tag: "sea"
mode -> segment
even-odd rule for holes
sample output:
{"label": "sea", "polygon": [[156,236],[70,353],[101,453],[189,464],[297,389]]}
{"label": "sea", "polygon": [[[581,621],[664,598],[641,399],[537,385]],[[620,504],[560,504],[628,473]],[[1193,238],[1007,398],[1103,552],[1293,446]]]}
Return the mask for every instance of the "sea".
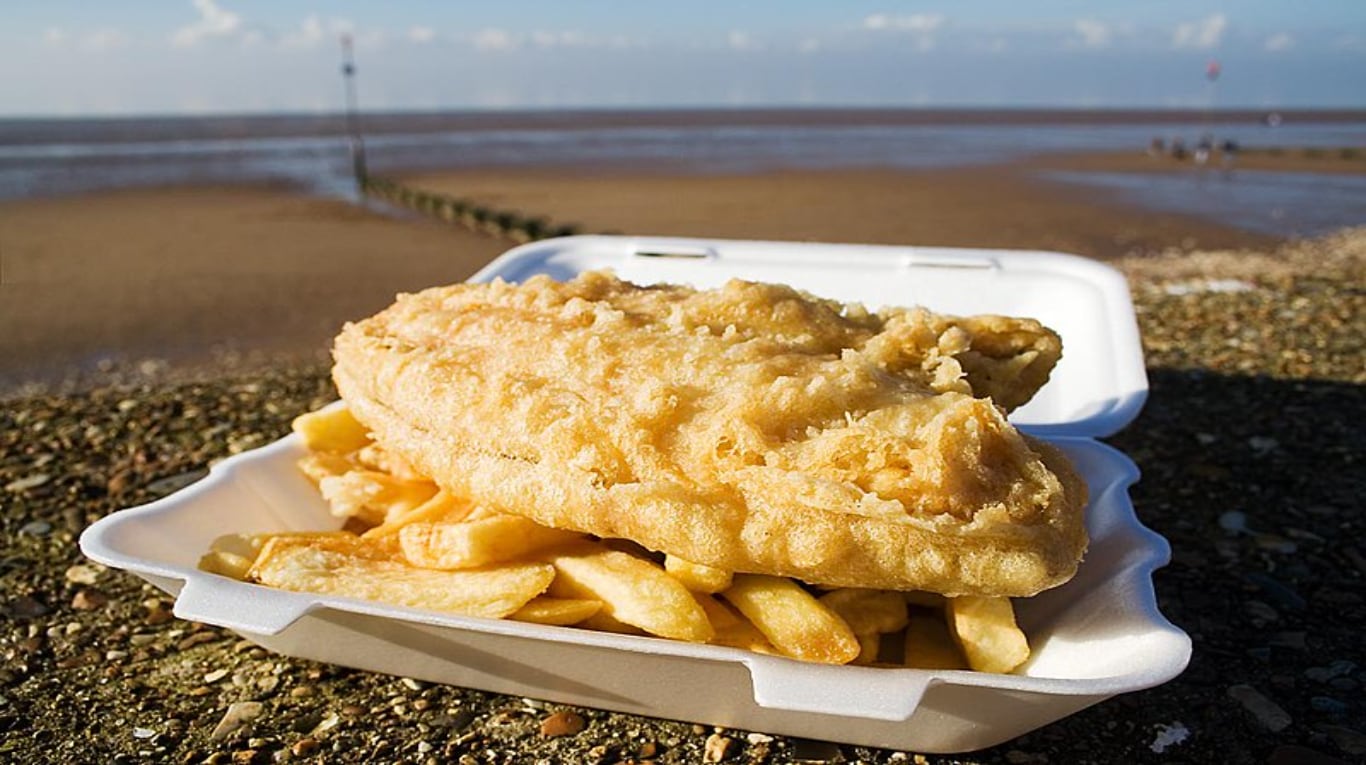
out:
{"label": "sea", "polygon": [[[805,109],[769,110],[530,111],[359,114],[355,121],[370,172],[536,167],[655,168],[682,173],[753,172],[781,169],[885,168],[936,168],[991,164],[1056,152],[1143,151],[1156,139],[1193,147],[1203,136],[1249,149],[1284,147],[1366,153],[1366,113],[977,111]],[[252,115],[99,119],[0,119],[0,200],[74,194],[120,188],[212,183],[283,183],[317,195],[357,200],[351,155],[352,142],[345,115]],[[1277,236],[1309,236],[1366,222],[1366,175],[1240,171],[1178,174],[1048,171],[1053,180],[1100,189],[1148,209],[1186,213]]]}

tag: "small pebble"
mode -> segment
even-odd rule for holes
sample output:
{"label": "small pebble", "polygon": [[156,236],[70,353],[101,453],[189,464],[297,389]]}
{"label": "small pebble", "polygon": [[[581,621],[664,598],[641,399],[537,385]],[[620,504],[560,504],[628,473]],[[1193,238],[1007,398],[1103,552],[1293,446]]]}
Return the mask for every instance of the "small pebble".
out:
{"label": "small pebble", "polygon": [[1239,684],[1229,688],[1227,692],[1229,696],[1238,702],[1257,719],[1259,723],[1272,732],[1278,732],[1288,727],[1292,722],[1292,718],[1284,709],[1249,685]]}
{"label": "small pebble", "polygon": [[320,748],[320,742],[316,739],[308,737],[299,740],[291,746],[290,751],[294,756],[303,757],[310,755]]}
{"label": "small pebble", "polygon": [[38,473],[22,478],[13,480],[6,484],[5,489],[10,492],[18,493],[44,485],[50,480],[50,475],[43,473]]}
{"label": "small pebble", "polygon": [[553,713],[543,718],[540,724],[540,732],[542,736],[553,737],[577,734],[585,728],[586,722],[582,716],[573,712],[562,710]]}
{"label": "small pebble", "polygon": [[1349,706],[1345,703],[1331,697],[1323,696],[1315,696],[1310,698],[1310,705],[1314,710],[1327,713],[1333,715],[1343,715],[1349,710]]}
{"label": "small pebble", "polygon": [[730,754],[734,746],[734,740],[718,733],[713,733],[707,739],[704,746],[704,763],[719,763],[726,759]]}
{"label": "small pebble", "polygon": [[1366,734],[1356,729],[1335,725],[1326,725],[1319,728],[1331,738],[1336,745],[1346,753],[1352,755],[1359,755],[1366,754]]}
{"label": "small pebble", "polygon": [[203,682],[207,684],[212,684],[222,679],[228,675],[229,671],[225,669],[219,669],[209,672],[203,676]]}
{"label": "small pebble", "polygon": [[400,680],[400,682],[406,689],[413,691],[421,691],[426,687],[425,684],[418,680],[405,677]]}
{"label": "small pebble", "polygon": [[1305,677],[1316,682],[1326,682],[1353,672],[1356,668],[1355,662],[1341,659],[1333,661],[1325,667],[1312,667],[1304,671]]}
{"label": "small pebble", "polygon": [[64,579],[68,582],[73,584],[88,585],[94,585],[99,578],[102,572],[93,565],[83,564],[78,564],[68,567],[64,573]]}
{"label": "small pebble", "polygon": [[108,602],[108,597],[97,590],[89,589],[82,589],[77,592],[70,605],[74,609],[84,611],[92,611],[102,609]]}
{"label": "small pebble", "polygon": [[43,521],[33,521],[24,525],[19,529],[19,533],[30,536],[40,537],[48,535],[52,529],[51,524]]}
{"label": "small pebble", "polygon": [[156,731],[148,728],[135,727],[132,734],[135,739],[149,739],[156,735]]}
{"label": "small pebble", "polygon": [[260,716],[263,710],[263,706],[260,702],[247,701],[230,704],[221,719],[210,734],[211,740],[220,741]]}

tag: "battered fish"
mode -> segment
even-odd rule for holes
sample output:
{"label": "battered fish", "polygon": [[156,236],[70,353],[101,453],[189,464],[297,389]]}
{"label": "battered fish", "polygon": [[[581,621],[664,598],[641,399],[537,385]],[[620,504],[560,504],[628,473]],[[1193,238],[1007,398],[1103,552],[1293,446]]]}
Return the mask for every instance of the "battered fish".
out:
{"label": "battered fish", "polygon": [[781,575],[820,585],[932,591],[948,595],[1030,595],[1071,578],[1087,543],[1083,524],[1087,488],[1058,450],[1018,433],[1002,411],[1026,402],[1045,381],[1062,352],[1059,338],[1034,320],[998,317],[948,318],[920,309],[888,309],[875,313],[780,286],[735,280],[714,291],[669,285],[639,287],[600,271],[561,284],[539,275],[522,284],[461,284],[404,296],[373,318],[347,325],[335,343],[334,381],[355,416],[373,431],[376,441],[444,488],[490,508],[531,518],[547,526],[627,539],[680,558],[733,571]]}

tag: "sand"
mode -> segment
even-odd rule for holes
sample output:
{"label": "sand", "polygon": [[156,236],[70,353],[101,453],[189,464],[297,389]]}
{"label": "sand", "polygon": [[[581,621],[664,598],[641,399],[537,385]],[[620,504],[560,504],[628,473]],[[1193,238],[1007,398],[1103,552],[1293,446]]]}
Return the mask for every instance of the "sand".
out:
{"label": "sand", "polygon": [[55,380],[78,370],[94,370],[99,360],[165,360],[178,365],[246,364],[254,357],[319,358],[345,319],[363,317],[390,303],[397,292],[463,279],[509,244],[429,221],[391,219],[339,201],[307,198],[280,188],[180,188],[128,191],[73,197],[0,203],[0,391],[33,379]]}
{"label": "sand", "polygon": [[483,170],[415,174],[403,178],[406,183],[493,207],[549,216],[556,223],[576,223],[583,231],[706,237],[1048,249],[1102,258],[1174,248],[1259,248],[1272,246],[1277,240],[1188,216],[1147,211],[1122,203],[1107,193],[1037,179],[1032,164],[919,171],[879,170],[795,170],[738,174],[669,174],[651,168],[602,170],[590,168],[518,170]]}

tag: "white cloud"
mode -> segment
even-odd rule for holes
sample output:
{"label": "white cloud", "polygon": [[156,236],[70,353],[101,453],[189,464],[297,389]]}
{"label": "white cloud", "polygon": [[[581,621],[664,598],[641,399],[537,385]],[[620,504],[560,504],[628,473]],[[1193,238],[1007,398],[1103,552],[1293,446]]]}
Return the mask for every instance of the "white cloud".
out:
{"label": "white cloud", "polygon": [[473,44],[476,49],[482,51],[509,51],[520,47],[520,41],[513,35],[505,30],[497,28],[486,28],[476,33],[473,39]]}
{"label": "white cloud", "polygon": [[760,49],[762,47],[759,42],[746,32],[739,30],[731,30],[727,35],[726,46],[732,50],[739,51],[751,51]]}
{"label": "white cloud", "polygon": [[942,25],[944,19],[941,15],[933,14],[916,14],[908,16],[892,16],[885,14],[874,14],[865,18],[863,24],[865,28],[875,30],[893,30],[917,32],[933,32]]}
{"label": "white cloud", "polygon": [[1222,14],[1215,14],[1202,20],[1182,23],[1177,26],[1172,36],[1172,46],[1178,48],[1210,49],[1218,46],[1227,27],[1227,17]]}
{"label": "white cloud", "polygon": [[1089,19],[1079,19],[1074,22],[1074,30],[1080,40],[1082,46],[1088,48],[1105,48],[1110,45],[1112,38],[1112,30],[1106,23]]}
{"label": "white cloud", "polygon": [[408,39],[419,44],[423,44],[431,42],[435,37],[435,31],[431,28],[426,26],[416,25],[410,28],[407,33]]}
{"label": "white cloud", "polygon": [[280,45],[289,48],[312,48],[326,41],[336,42],[344,35],[353,35],[357,47],[378,47],[384,43],[387,37],[382,30],[373,30],[357,34],[355,24],[348,19],[340,18],[324,19],[315,14],[311,14],[302,21],[297,29],[280,37]]}
{"label": "white cloud", "polygon": [[98,53],[112,50],[123,47],[128,44],[128,38],[122,31],[112,28],[102,28],[86,34],[79,41],[78,45],[83,51]]}
{"label": "white cloud", "polygon": [[212,0],[191,0],[201,17],[190,24],[179,28],[170,36],[171,44],[176,47],[192,47],[206,39],[216,37],[229,37],[237,33],[241,27],[241,19],[239,15],[221,8]]}
{"label": "white cloud", "polygon": [[925,51],[931,50],[936,45],[935,34],[944,24],[944,16],[936,14],[916,14],[905,16],[894,16],[882,13],[869,15],[865,18],[862,25],[864,29],[875,31],[889,31],[910,34],[914,45],[918,50]]}
{"label": "white cloud", "polygon": [[819,39],[813,38],[805,38],[798,43],[798,51],[806,54],[818,52],[823,48],[823,44]]}
{"label": "white cloud", "polygon": [[55,47],[63,46],[68,41],[68,35],[63,29],[55,27],[50,27],[44,31],[43,38],[44,45]]}
{"label": "white cloud", "polygon": [[1272,52],[1281,52],[1291,49],[1295,44],[1295,39],[1290,35],[1286,33],[1278,33],[1271,36],[1265,41],[1264,46],[1265,50]]}

